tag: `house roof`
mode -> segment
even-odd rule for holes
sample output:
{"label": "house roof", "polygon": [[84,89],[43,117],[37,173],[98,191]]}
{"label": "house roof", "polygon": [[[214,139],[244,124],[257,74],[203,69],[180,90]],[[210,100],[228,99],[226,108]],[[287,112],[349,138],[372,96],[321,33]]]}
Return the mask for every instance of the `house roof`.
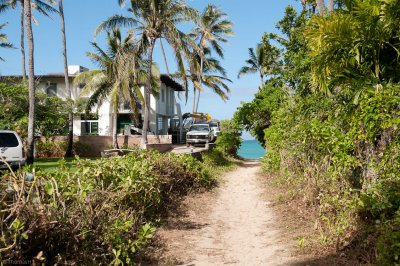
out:
{"label": "house roof", "polygon": [[161,82],[163,83],[174,90],[175,91],[184,91],[184,89],[182,85],[177,82],[168,75],[164,74],[161,74],[160,77]]}
{"label": "house roof", "polygon": [[[184,89],[182,85],[177,82],[168,75],[164,74],[161,74],[160,77],[161,82],[165,84],[167,86],[171,88],[175,91],[184,91]],[[48,73],[50,74],[40,75],[35,75],[35,80],[39,80],[43,78],[64,78],[64,74],[62,73]],[[7,76],[0,76],[0,80],[4,81],[9,79],[14,80],[22,79],[22,75],[11,75]],[[75,75],[71,75],[70,73],[69,78],[73,78],[77,76]]]}

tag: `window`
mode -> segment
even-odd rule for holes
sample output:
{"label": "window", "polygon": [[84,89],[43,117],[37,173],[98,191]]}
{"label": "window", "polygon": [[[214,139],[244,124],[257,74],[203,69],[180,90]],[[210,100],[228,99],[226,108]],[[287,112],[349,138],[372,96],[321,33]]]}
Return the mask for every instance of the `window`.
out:
{"label": "window", "polygon": [[56,97],[57,95],[57,83],[50,83],[48,87],[46,89],[46,94],[51,97]]}
{"label": "window", "polygon": [[164,102],[165,100],[165,90],[163,89],[161,89],[161,101]]}
{"label": "window", "polygon": [[0,147],[17,147],[19,144],[18,139],[16,138],[15,134],[11,133],[0,133]]}
{"label": "window", "polygon": [[82,121],[81,124],[81,135],[98,135],[98,122],[92,121]]}

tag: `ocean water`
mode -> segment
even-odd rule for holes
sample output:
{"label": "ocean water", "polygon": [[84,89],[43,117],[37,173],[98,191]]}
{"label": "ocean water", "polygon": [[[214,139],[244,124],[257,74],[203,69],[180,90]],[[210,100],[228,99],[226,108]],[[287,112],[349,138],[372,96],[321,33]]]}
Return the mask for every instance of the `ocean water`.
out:
{"label": "ocean water", "polygon": [[265,152],[265,150],[260,143],[256,140],[244,140],[241,145],[237,153],[238,155],[239,156],[245,159],[259,159],[264,156]]}

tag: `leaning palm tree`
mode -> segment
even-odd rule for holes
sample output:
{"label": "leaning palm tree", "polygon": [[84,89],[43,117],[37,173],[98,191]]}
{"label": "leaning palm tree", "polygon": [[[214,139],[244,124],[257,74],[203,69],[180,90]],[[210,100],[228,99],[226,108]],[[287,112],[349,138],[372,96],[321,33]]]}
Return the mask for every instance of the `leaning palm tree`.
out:
{"label": "leaning palm tree", "polygon": [[[22,76],[23,80],[26,80],[25,53],[25,46],[24,42],[25,38],[24,19],[25,14],[24,9],[24,0],[2,0],[1,3],[2,7],[0,11],[3,11],[9,8],[16,9],[18,4],[20,4],[20,46],[21,56]],[[31,11],[33,9],[46,16],[50,18],[50,13],[57,13],[57,10],[51,6],[55,3],[55,0],[30,0],[31,7]],[[37,22],[33,15],[31,15],[31,19],[37,24]]]}
{"label": "leaning palm tree", "polygon": [[[13,45],[8,41],[7,36],[6,34],[2,33],[0,33],[0,48],[13,48]],[[0,25],[0,30],[2,30],[7,24],[5,23]],[[0,61],[4,61],[5,60],[1,57],[0,56]]]}
{"label": "leaning palm tree", "polygon": [[[152,71],[153,59],[153,53],[156,42],[159,39],[164,38],[173,49],[178,66],[179,71],[185,73],[185,68],[183,60],[182,52],[187,53],[183,40],[187,38],[184,33],[178,29],[177,24],[184,21],[193,20],[197,13],[195,10],[187,6],[183,0],[131,0],[129,11],[131,15],[128,17],[119,15],[115,15],[109,18],[98,26],[96,33],[105,30],[109,30],[117,26],[124,26],[132,27],[133,31],[140,36],[140,52],[147,52],[148,58],[147,80],[144,92],[144,119],[141,145],[144,149],[147,145],[147,135],[149,127],[149,115],[151,82],[153,75]],[[120,5],[124,4],[125,0],[117,0]]]}
{"label": "leaning palm tree", "polygon": [[[199,81],[199,75],[202,78],[201,83],[210,89],[215,93],[221,97],[221,99],[225,101],[228,100],[228,94],[230,91],[229,87],[225,82],[232,82],[226,76],[226,71],[220,64],[218,60],[210,56],[211,53],[209,49],[204,49],[203,54],[206,55],[203,60],[202,60],[200,55],[194,50],[188,57],[189,72],[185,75],[188,80],[192,82],[193,86],[194,96],[196,91],[196,90],[200,92],[202,88]],[[193,113],[197,112],[196,105],[196,97],[193,97]],[[181,73],[176,73],[175,76],[182,80]],[[203,65],[203,69],[201,69],[201,62]]]}
{"label": "leaning palm tree", "polygon": [[[143,81],[146,75],[132,39],[131,33],[124,39],[121,38],[121,34],[119,29],[114,29],[111,33],[107,31],[107,36],[108,46],[106,51],[100,48],[96,43],[92,43],[93,48],[97,51],[94,53],[88,51],[87,55],[92,61],[98,65],[100,69],[80,73],[74,80],[74,85],[85,84],[81,94],[92,93],[86,107],[86,113],[88,113],[96,106],[101,105],[104,101],[109,100],[111,105],[113,117],[112,133],[113,139],[113,147],[118,149],[117,134],[117,121],[118,107],[122,100],[129,103],[135,120],[137,121],[139,104],[144,100],[138,84]],[[152,83],[153,87],[157,86],[152,78]]]}
{"label": "leaning palm tree", "polygon": [[29,95],[29,102],[28,125],[27,162],[28,165],[34,163],[34,131],[35,109],[35,95],[34,72],[34,42],[33,38],[32,25],[31,0],[24,0],[24,7],[25,25],[27,34],[28,46],[28,73]]}
{"label": "leaning palm tree", "polygon": [[[190,35],[198,41],[198,48],[197,50],[200,57],[200,67],[198,73],[198,97],[196,103],[195,111],[197,112],[201,93],[202,89],[204,66],[205,55],[204,53],[205,49],[211,48],[223,59],[223,50],[221,44],[228,42],[227,37],[233,35],[233,26],[232,22],[227,19],[227,15],[219,8],[213,5],[209,4],[196,20],[196,25]],[[196,98],[196,95],[193,96]]]}

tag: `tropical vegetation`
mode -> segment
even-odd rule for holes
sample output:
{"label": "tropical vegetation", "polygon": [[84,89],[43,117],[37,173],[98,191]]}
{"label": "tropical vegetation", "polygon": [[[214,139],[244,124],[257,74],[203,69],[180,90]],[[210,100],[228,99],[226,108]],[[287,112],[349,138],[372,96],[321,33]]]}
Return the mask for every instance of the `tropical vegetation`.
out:
{"label": "tropical vegetation", "polygon": [[190,156],[169,154],[167,155],[152,151],[138,150],[128,156],[108,158],[96,160],[86,160],[76,159],[73,172],[68,168],[65,160],[60,161],[56,170],[50,171],[28,168],[17,173],[6,173],[1,178],[7,182],[0,182],[2,214],[0,218],[1,230],[0,261],[28,261],[47,264],[73,264],[90,265],[94,264],[131,265],[137,263],[167,209],[189,191],[212,186],[216,181],[215,172],[216,166],[212,164],[213,172],[209,170],[211,157],[205,158],[205,164]]}
{"label": "tropical vegetation", "polygon": [[399,1],[352,0],[338,2],[334,11],[331,4],[327,13],[323,5],[318,14],[313,13],[313,3],[305,3],[306,8],[299,14],[292,6],[287,7],[284,18],[276,24],[282,35],[267,34],[269,39],[284,49],[280,54],[283,65],[275,75],[266,80],[253,101],[242,105],[235,114],[235,119],[265,144],[267,151],[262,163],[265,172],[276,174],[280,180],[284,180],[307,206],[313,206],[318,209],[314,227],[319,231],[321,243],[344,253],[358,248],[357,262],[383,265],[399,265],[400,225],[399,133],[398,105],[400,93],[399,74],[399,43],[400,34],[398,26],[400,15]]}

